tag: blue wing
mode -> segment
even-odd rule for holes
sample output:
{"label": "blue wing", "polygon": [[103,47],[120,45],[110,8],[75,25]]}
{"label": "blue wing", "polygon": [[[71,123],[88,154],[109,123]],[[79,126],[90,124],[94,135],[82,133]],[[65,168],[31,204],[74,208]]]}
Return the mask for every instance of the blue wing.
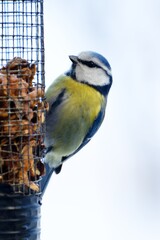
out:
{"label": "blue wing", "polygon": [[91,139],[97,131],[101,125],[101,124],[103,121],[105,114],[105,109],[106,108],[102,109],[101,110],[99,113],[92,126],[89,130],[82,143],[79,147],[75,152],[68,156],[64,156],[62,159],[62,161],[64,161],[71,157],[72,156],[85,146]]}

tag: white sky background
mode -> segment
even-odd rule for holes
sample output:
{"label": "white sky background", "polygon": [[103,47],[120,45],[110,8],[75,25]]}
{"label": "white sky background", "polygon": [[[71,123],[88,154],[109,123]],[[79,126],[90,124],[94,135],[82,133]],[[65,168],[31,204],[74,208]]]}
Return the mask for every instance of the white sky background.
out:
{"label": "white sky background", "polygon": [[84,50],[94,50],[105,56],[111,64],[113,73],[113,84],[109,96],[106,117],[99,131],[87,146],[64,164],[62,171],[59,175],[53,175],[43,199],[42,212],[42,240],[86,240],[90,239],[95,240],[160,240],[160,234],[160,111],[160,0],[114,0],[110,1],[104,0],[93,1],[89,0],[74,1],[48,0],[44,1],[45,15],[46,81],[47,87],[59,75],[68,69],[71,63],[67,55],[76,54]]}

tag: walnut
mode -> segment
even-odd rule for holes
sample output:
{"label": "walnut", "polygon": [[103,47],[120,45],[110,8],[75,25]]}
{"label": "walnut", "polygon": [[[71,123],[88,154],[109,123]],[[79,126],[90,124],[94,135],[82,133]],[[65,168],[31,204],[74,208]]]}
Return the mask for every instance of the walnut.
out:
{"label": "walnut", "polygon": [[44,88],[39,84],[35,85],[33,82],[36,72],[36,64],[29,64],[27,60],[16,57],[7,63],[6,66],[0,69],[0,182],[11,184],[22,184],[37,192],[39,191],[39,186],[34,181],[38,180],[45,172],[43,164],[37,159],[41,156],[37,156],[37,147],[39,150],[39,146],[42,146],[43,140],[41,136],[41,128],[44,121],[44,114],[48,107],[47,103],[43,102],[44,94]]}

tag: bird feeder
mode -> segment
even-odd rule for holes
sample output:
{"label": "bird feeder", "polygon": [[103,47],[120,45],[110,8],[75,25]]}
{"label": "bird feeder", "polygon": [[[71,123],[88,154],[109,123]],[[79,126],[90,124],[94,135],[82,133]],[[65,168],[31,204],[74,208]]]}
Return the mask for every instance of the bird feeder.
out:
{"label": "bird feeder", "polygon": [[44,35],[43,12],[43,0],[1,0],[0,3],[0,239],[32,240],[40,239],[40,212],[42,191],[41,188],[41,180],[44,174],[44,166],[41,161],[43,152],[44,122],[44,117],[47,106],[44,97],[45,78],[44,65]]}

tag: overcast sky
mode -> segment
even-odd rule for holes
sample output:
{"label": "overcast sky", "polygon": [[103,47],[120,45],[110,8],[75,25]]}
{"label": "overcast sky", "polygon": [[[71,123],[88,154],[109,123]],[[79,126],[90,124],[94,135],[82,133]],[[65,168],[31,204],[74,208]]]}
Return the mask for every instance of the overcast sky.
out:
{"label": "overcast sky", "polygon": [[53,175],[43,199],[42,212],[42,240],[86,240],[90,239],[95,240],[160,240],[160,234],[160,104],[160,0],[115,0],[109,1],[105,0],[93,1],[89,0],[73,1],[49,0],[44,2],[45,18],[45,31],[46,83],[47,87],[59,75],[67,70],[71,65],[68,55],[78,53],[85,50],[91,50],[99,52],[107,58],[111,65],[113,73],[113,84],[108,99],[106,117],[99,131],[87,146],[64,164],[62,171],[58,176]]}

